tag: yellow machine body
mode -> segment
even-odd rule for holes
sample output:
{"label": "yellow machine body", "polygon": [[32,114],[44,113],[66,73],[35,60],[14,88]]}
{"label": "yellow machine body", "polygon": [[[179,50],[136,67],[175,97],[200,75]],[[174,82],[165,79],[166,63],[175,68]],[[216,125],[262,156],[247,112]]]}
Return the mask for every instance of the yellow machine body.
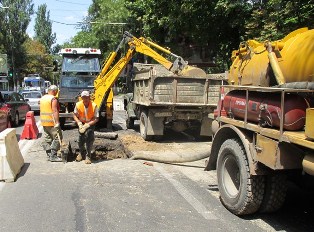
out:
{"label": "yellow machine body", "polygon": [[[268,42],[272,49],[271,53],[267,48],[266,43],[262,43],[252,40],[240,44],[240,48],[232,52],[232,62],[228,78],[229,84],[240,85],[264,86],[266,87],[271,86],[271,81],[272,76],[276,76],[276,68],[284,80],[280,81],[277,80],[277,84],[296,82],[314,82],[314,30],[309,30],[306,28],[302,28],[288,34],[284,39],[273,42]],[[270,64],[272,59],[273,61],[278,64],[277,68]]]}

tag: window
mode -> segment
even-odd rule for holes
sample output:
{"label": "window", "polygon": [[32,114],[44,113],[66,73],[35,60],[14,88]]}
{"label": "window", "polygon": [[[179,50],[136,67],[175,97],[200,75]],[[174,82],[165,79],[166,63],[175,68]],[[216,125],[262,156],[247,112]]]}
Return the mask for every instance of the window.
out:
{"label": "window", "polygon": [[22,97],[25,99],[26,98],[41,98],[41,93],[39,92],[24,92],[26,93],[22,93]]}
{"label": "window", "polygon": [[61,82],[61,86],[63,87],[80,88],[93,87],[94,78],[88,77],[62,77]]}
{"label": "window", "polygon": [[88,56],[80,55],[81,56],[64,57],[62,65],[62,71],[65,72],[99,72],[100,70],[99,62],[98,58]]}

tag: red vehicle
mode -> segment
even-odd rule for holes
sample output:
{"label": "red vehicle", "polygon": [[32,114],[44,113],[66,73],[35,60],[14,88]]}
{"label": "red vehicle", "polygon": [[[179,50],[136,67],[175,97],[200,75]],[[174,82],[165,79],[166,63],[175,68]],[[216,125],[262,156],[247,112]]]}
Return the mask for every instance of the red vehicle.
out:
{"label": "red vehicle", "polygon": [[7,128],[11,128],[10,114],[10,110],[7,106],[4,101],[1,92],[0,94],[0,132],[1,132]]}
{"label": "red vehicle", "polygon": [[12,126],[18,126],[20,121],[26,119],[26,113],[31,110],[31,107],[23,97],[22,95],[15,92],[13,92],[13,93],[1,95],[0,97],[1,109],[8,112],[8,117]]}

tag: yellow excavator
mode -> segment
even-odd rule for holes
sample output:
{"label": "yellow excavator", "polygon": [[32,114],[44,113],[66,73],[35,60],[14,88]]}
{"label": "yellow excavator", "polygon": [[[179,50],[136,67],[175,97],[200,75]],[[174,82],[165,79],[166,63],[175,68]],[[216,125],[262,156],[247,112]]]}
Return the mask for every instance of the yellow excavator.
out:
{"label": "yellow excavator", "polygon": [[[94,81],[94,91],[93,95],[94,101],[100,109],[100,121],[106,118],[107,128],[111,128],[113,115],[113,92],[111,89],[113,85],[118,78],[123,69],[124,69],[136,53],[140,53],[150,57],[170,71],[179,76],[190,76],[188,77],[198,76],[205,77],[206,73],[202,69],[188,65],[188,63],[181,57],[173,53],[168,49],[164,48],[153,42],[143,37],[137,38],[128,32],[124,32],[123,37],[116,50],[111,53],[105,61],[101,71]],[[116,57],[119,51],[127,43],[129,47],[125,55],[118,60],[110,70],[110,68],[113,64]],[[174,58],[174,61],[170,61],[153,49],[156,49]]]}

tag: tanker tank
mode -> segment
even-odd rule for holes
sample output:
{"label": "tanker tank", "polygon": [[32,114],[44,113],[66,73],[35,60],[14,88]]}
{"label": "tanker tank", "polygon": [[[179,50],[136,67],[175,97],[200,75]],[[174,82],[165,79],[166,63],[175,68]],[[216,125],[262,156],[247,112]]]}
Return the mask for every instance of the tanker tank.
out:
{"label": "tanker tank", "polygon": [[232,56],[232,66],[231,66],[228,78],[229,84],[236,85],[269,87],[274,86],[281,87],[314,89],[314,34],[314,30],[309,30],[306,28],[302,28],[288,34],[285,38],[277,41],[261,43],[253,40],[249,40],[241,44],[238,50],[233,51]]}

